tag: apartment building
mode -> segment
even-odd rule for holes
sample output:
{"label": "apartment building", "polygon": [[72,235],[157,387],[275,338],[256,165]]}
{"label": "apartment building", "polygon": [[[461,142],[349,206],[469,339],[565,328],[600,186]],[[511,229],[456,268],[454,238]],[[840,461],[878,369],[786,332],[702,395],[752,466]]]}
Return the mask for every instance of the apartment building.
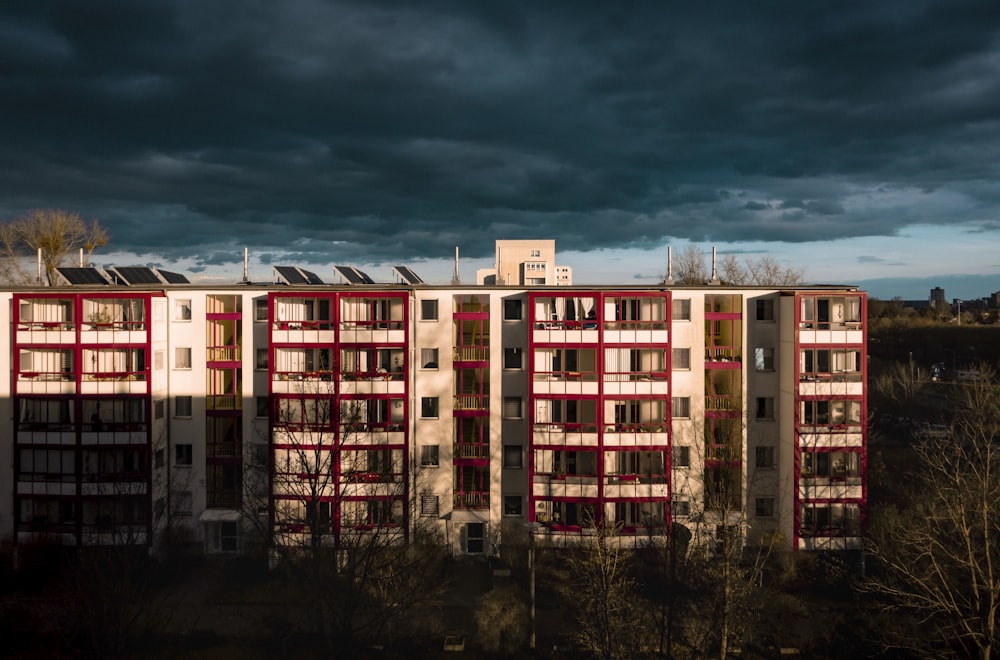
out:
{"label": "apartment building", "polygon": [[403,284],[378,284],[355,269],[337,269],[348,284],[330,285],[309,271],[281,266],[271,283],[208,287],[153,273],[129,280],[92,269],[74,269],[62,286],[2,290],[5,333],[0,354],[11,374],[2,400],[10,426],[0,447],[0,540],[19,546],[55,542],[70,545],[183,542],[208,553],[243,552],[262,521],[275,538],[291,543],[313,534],[336,535],[390,529],[402,540],[420,530],[435,530],[455,554],[489,555],[531,533],[539,543],[573,544],[595,520],[615,523],[622,543],[638,544],[679,524],[705,540],[733,534],[746,544],[776,544],[792,551],[859,548],[866,503],[866,295],[851,287],[732,288],[721,286],[426,285],[411,275]]}

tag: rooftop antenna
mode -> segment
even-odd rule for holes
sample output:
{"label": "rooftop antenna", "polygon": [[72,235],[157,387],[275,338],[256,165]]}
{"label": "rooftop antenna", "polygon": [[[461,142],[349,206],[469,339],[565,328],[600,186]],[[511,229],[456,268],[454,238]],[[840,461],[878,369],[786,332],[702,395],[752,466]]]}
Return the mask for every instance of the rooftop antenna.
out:
{"label": "rooftop antenna", "polygon": [[720,285],[721,283],[717,275],[716,258],[716,246],[712,246],[712,274],[711,279],[707,284],[714,285]]}
{"label": "rooftop antenna", "polygon": [[84,253],[82,246],[79,250],[79,265],[81,268],[85,267],[84,254]]}
{"label": "rooftop antenna", "polygon": [[459,260],[459,246],[455,246],[455,268],[453,276],[451,283],[453,285],[460,285]]}
{"label": "rooftop antenna", "polygon": [[248,247],[245,246],[243,253],[243,283],[249,283],[248,266]]}
{"label": "rooftop antenna", "polygon": [[672,250],[671,246],[668,246],[667,253],[667,270],[666,277],[664,281],[664,284],[670,285],[674,284],[674,279],[672,273]]}
{"label": "rooftop antenna", "polygon": [[42,249],[38,247],[37,254],[37,280],[40,285],[42,282]]}

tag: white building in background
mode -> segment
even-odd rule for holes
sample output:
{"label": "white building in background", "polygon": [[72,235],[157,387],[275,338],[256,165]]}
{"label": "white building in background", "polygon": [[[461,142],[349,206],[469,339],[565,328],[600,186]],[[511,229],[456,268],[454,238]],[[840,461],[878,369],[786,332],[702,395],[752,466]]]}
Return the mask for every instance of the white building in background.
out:
{"label": "white building in background", "polygon": [[[7,428],[0,436],[0,541],[20,548],[54,542],[72,545],[135,543],[156,547],[165,532],[208,553],[241,552],[246,543],[247,474],[263,469],[271,527],[287,535],[318,519],[329,535],[393,525],[406,535],[419,526],[436,528],[456,554],[489,554],[531,528],[539,542],[572,543],[593,519],[618,523],[625,542],[636,542],[680,524],[706,536],[735,532],[749,544],[777,542],[790,550],[859,548],[866,503],[866,295],[853,287],[557,286],[553,241],[534,249],[498,241],[497,270],[505,284],[432,286],[403,269],[405,284],[378,284],[352,268],[336,269],[349,284],[331,285],[301,268],[276,267],[274,284],[205,287],[150,269],[121,269],[113,280],[94,269],[64,269],[64,286],[4,289],[0,359],[12,375],[0,385]],[[536,271],[525,266],[542,263],[546,284],[517,284]],[[295,454],[304,445],[316,450],[308,461]],[[299,489],[319,478],[323,488]]]}
{"label": "white building in background", "polygon": [[572,267],[556,265],[555,241],[550,239],[533,239],[529,240],[497,240],[494,268],[477,270],[477,284],[515,286],[531,286],[572,285]]}

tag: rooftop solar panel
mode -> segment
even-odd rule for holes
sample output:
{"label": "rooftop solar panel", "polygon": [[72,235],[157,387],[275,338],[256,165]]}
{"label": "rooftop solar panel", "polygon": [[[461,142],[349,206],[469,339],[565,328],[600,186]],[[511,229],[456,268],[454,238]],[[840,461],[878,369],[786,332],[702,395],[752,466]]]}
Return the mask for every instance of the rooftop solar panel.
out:
{"label": "rooftop solar panel", "polygon": [[335,271],[339,274],[350,284],[355,285],[368,283],[365,279],[367,276],[351,266],[334,266]]}
{"label": "rooftop solar panel", "polygon": [[187,277],[181,274],[165,271],[157,268],[156,271],[165,282],[169,284],[188,284],[190,283]]}
{"label": "rooftop solar panel", "polygon": [[110,270],[124,281],[127,285],[154,284],[161,284],[160,280],[152,270],[146,267],[115,267]]}
{"label": "rooftop solar panel", "polygon": [[309,284],[317,285],[324,284],[324,283],[320,277],[314,273],[300,268],[299,270],[307,279]]}
{"label": "rooftop solar panel", "polygon": [[284,283],[291,285],[302,284],[307,284],[308,282],[307,278],[302,275],[296,267],[292,266],[274,266],[275,271],[278,273],[280,279],[284,281]]}
{"label": "rooftop solar panel", "polygon": [[393,267],[396,272],[405,283],[413,285],[418,284],[423,284],[424,282],[421,278],[414,273],[411,269],[404,265],[398,265]]}
{"label": "rooftop solar panel", "polygon": [[56,269],[59,274],[71,285],[91,285],[95,284],[102,285],[110,284],[103,274],[95,268],[83,267],[61,267]]}

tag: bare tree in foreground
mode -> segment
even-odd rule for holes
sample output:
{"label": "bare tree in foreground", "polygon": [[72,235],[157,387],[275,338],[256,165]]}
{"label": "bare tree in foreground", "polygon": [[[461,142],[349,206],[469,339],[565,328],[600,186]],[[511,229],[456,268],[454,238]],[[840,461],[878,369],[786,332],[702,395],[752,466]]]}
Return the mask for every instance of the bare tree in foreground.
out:
{"label": "bare tree in foreground", "polygon": [[644,632],[650,627],[632,574],[633,550],[621,548],[619,534],[621,527],[607,521],[595,522],[591,519],[585,528],[582,546],[569,551],[560,567],[568,573],[559,582],[565,601],[569,605],[577,624],[574,636],[578,644],[596,657],[606,660],[635,657],[642,648]]}
{"label": "bare tree in foreground", "polygon": [[0,278],[14,284],[31,283],[35,278],[33,259],[40,250],[44,273],[47,281],[51,286],[55,269],[63,265],[70,256],[82,249],[87,259],[97,248],[108,244],[108,233],[96,220],[88,221],[75,212],[55,209],[36,209],[17,219],[0,224]]}
{"label": "bare tree in foreground", "polygon": [[364,400],[344,401],[338,409],[330,379],[304,384],[299,393],[276,399],[269,475],[258,466],[250,466],[244,477],[244,515],[263,540],[277,571],[287,577],[293,601],[276,616],[292,618],[284,622],[290,629],[316,636],[329,653],[345,653],[361,640],[381,641],[409,620],[422,607],[436,602],[446,582],[442,579],[443,543],[418,529],[411,530],[403,467],[403,448],[385,445],[389,425],[380,416],[383,405]]}
{"label": "bare tree in foreground", "polygon": [[[927,439],[913,448],[918,460],[910,504],[902,512],[886,506],[871,526],[872,532],[867,549],[872,560],[872,576],[863,587],[881,596],[886,609],[898,620],[900,613],[910,614],[912,627],[888,626],[886,644],[940,657],[944,655],[989,659],[997,639],[997,619],[1000,605],[1000,391],[989,372],[989,378],[963,387],[956,404],[956,417],[949,437]],[[918,635],[906,634],[914,628],[920,629]]]}

